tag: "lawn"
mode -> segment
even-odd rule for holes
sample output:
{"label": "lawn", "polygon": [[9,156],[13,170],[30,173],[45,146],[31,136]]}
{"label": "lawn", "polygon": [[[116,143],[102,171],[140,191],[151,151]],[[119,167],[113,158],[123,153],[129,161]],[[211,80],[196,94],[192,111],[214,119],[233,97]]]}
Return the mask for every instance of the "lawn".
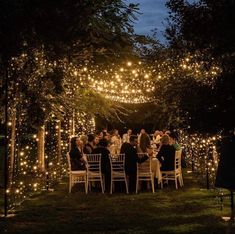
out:
{"label": "lawn", "polygon": [[221,211],[220,206],[214,190],[210,190],[200,189],[197,184],[190,175],[185,175],[185,185],[183,189],[175,190],[173,184],[153,194],[150,192],[146,191],[136,195],[127,195],[123,193],[115,193],[112,195],[95,192],[84,195],[84,188],[75,188],[71,194],[68,193],[68,189],[67,178],[64,183],[57,185],[55,191],[41,194],[36,196],[25,202],[16,213],[16,217],[8,218],[0,222],[0,229],[5,233],[36,233],[121,233],[162,233],[166,234],[175,233],[193,233],[197,234],[202,233],[214,233],[218,234],[225,233],[228,224],[221,219],[221,215],[230,215],[229,202],[228,198],[225,201],[225,208]]}

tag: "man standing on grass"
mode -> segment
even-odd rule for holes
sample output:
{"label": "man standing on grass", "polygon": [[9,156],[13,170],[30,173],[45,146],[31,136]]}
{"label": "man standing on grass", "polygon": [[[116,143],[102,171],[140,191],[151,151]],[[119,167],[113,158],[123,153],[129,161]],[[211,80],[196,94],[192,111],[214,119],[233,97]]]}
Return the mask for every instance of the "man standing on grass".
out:
{"label": "man standing on grass", "polygon": [[144,157],[138,159],[137,150],[136,148],[138,143],[137,136],[133,135],[131,135],[130,138],[130,143],[124,142],[121,148],[121,154],[125,154],[125,173],[126,173],[128,177],[129,191],[131,192],[135,192],[136,188],[136,183],[137,167],[137,163],[141,163],[147,160],[149,158],[146,154]]}

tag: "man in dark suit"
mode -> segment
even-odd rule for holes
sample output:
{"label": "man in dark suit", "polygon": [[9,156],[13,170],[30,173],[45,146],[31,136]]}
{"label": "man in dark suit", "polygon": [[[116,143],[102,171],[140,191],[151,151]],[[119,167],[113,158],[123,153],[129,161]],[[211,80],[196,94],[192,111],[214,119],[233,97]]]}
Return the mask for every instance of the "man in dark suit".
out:
{"label": "man in dark suit", "polygon": [[110,162],[109,157],[110,151],[107,149],[108,145],[108,141],[104,138],[100,140],[99,143],[98,147],[93,150],[92,153],[95,154],[101,154],[101,169],[102,173],[105,177],[105,190],[108,191],[110,190],[111,176]]}
{"label": "man in dark suit", "polygon": [[131,135],[130,138],[130,143],[126,142],[122,144],[121,151],[122,154],[125,154],[125,171],[128,177],[129,183],[129,190],[130,192],[134,192],[136,188],[136,181],[137,167],[137,163],[141,163],[145,161],[149,158],[147,155],[141,158],[138,158],[137,151],[136,147],[137,147],[138,142],[137,140],[137,136],[133,135]]}

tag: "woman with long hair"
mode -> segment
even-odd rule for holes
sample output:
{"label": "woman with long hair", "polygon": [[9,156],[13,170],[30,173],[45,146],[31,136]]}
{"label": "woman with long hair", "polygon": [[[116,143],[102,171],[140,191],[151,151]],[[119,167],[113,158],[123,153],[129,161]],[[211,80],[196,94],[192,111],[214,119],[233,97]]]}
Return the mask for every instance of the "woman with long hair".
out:
{"label": "woman with long hair", "polygon": [[71,165],[71,170],[86,170],[86,161],[84,157],[83,158],[83,154],[82,150],[83,146],[82,142],[79,137],[73,137],[71,140],[71,149],[69,153],[70,157]]}

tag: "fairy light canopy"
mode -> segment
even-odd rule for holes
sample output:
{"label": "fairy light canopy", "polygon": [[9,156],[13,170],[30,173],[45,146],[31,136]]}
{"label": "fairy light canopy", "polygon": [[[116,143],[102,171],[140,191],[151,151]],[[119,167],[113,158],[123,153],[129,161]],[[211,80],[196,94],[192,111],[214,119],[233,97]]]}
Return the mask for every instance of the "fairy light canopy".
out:
{"label": "fairy light canopy", "polygon": [[[215,64],[206,67],[205,61],[201,60],[199,55],[186,55],[185,57],[176,59],[172,57],[165,59],[150,62],[148,61],[125,61],[121,63],[103,64],[98,65],[93,63],[79,64],[70,63],[66,60],[48,61],[42,51],[35,51],[35,63],[37,67],[28,80],[30,85],[28,86],[37,87],[38,77],[43,76],[46,72],[54,69],[60,67],[65,74],[64,83],[65,90],[67,94],[72,94],[81,88],[88,89],[100,94],[104,97],[117,102],[126,103],[147,103],[156,100],[156,93],[160,83],[162,80],[179,79],[179,74],[182,76],[192,76],[198,82],[208,85],[213,86],[214,81],[221,71],[221,68]],[[25,60],[27,60],[27,54],[23,54],[18,58],[14,58],[12,62],[13,68],[18,63],[18,69],[23,66]]]}
{"label": "fairy light canopy", "polygon": [[104,68],[97,65],[95,66],[91,66],[87,65],[79,69],[74,66],[73,75],[76,80],[78,78],[79,84],[96,92],[111,100],[118,102],[125,103],[144,103],[152,101],[154,88],[154,83],[151,79],[151,71],[149,67],[145,66],[140,62],[134,63],[130,61],[125,62],[127,63],[121,65],[113,64]]}

